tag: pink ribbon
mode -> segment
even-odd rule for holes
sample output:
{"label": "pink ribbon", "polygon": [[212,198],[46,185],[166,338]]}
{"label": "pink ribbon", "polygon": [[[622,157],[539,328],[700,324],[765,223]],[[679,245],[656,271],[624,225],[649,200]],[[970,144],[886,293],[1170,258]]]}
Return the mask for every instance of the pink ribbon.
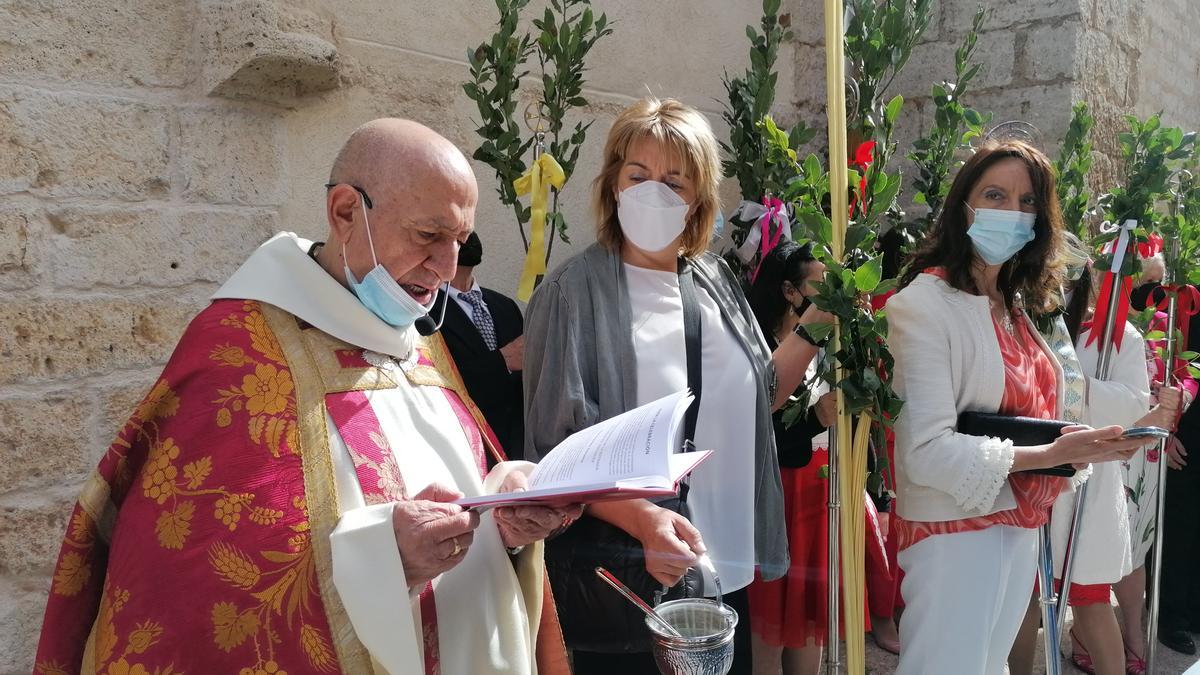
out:
{"label": "pink ribbon", "polygon": [[761,254],[758,262],[751,275],[751,282],[755,281],[767,254],[779,244],[783,234],[783,222],[773,236],[771,236],[771,225],[784,207],[783,202],[777,198],[769,195],[763,197],[762,204],[768,211],[761,217],[758,224],[761,228]]}

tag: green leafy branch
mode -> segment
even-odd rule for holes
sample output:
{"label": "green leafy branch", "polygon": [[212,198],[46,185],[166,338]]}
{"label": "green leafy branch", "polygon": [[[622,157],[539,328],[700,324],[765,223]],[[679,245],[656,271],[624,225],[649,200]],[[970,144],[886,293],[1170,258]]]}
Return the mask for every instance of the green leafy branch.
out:
{"label": "green leafy branch", "polygon": [[909,225],[909,236],[915,236],[929,229],[938,216],[950,187],[950,174],[957,165],[954,154],[973,139],[983,135],[984,127],[992,119],[990,114],[985,115],[963,104],[963,98],[982,65],[974,62],[978,43],[978,36],[990,11],[980,8],[975,14],[971,29],[955,53],[955,81],[944,81],[932,87],[932,100],[935,107],[934,124],[927,134],[914,142],[912,151],[908,156],[916,168],[914,203],[928,205],[928,214]]}
{"label": "green leafy branch", "polygon": [[[1196,133],[1184,133],[1179,128],[1161,127],[1160,114],[1155,114],[1143,122],[1132,116],[1125,116],[1130,129],[1118,135],[1127,181],[1099,197],[1097,207],[1107,222],[1118,226],[1129,220],[1138,221],[1130,239],[1130,246],[1149,241],[1149,230],[1160,220],[1155,208],[1156,203],[1171,196],[1168,184],[1175,166],[1191,157],[1195,147]],[[1126,255],[1120,273],[1123,277],[1140,272],[1140,263],[1137,255]],[[1100,246],[1119,237],[1119,229],[1111,228],[1100,233],[1092,242]],[[1112,263],[1112,254],[1105,254],[1096,261],[1096,268],[1107,271]]]}
{"label": "green leafy branch", "polygon": [[1094,121],[1085,102],[1079,102],[1073,107],[1071,120],[1060,149],[1059,156],[1054,165],[1057,176],[1056,186],[1065,225],[1083,241],[1089,241],[1088,213],[1091,196],[1087,184],[1087,177],[1092,165],[1092,146],[1089,137]]}
{"label": "green leafy branch", "polygon": [[517,29],[521,12],[530,0],[495,0],[500,16],[496,33],[486,42],[466,52],[472,80],[463,85],[464,92],[476,104],[482,123],[475,131],[483,141],[471,156],[493,168],[497,179],[497,190],[501,203],[513,207],[525,250],[530,246],[524,227],[530,221],[530,209],[520,202],[512,183],[526,171],[525,154],[535,141],[533,137],[523,139],[521,128],[515,116],[521,79],[529,73],[522,68],[533,50],[532,39],[528,34],[517,36]]}
{"label": "green leafy branch", "polygon": [[[543,88],[540,111],[549,124],[550,154],[561,164],[568,181],[573,173],[580,151],[592,122],[576,123],[569,136],[563,136],[565,118],[570,109],[589,105],[582,95],[586,57],[598,40],[612,33],[605,14],[595,17],[589,0],[553,0],[541,19],[536,19],[531,23],[541,32],[537,39],[537,51]],[[565,219],[558,209],[559,191],[554,189],[548,224],[564,243],[569,243]],[[550,237],[546,257],[548,263],[553,246],[554,237]]]}
{"label": "green leafy branch", "polygon": [[[589,103],[582,95],[586,57],[598,40],[613,33],[606,15],[595,16],[588,0],[552,0],[542,17],[532,21],[537,37],[528,32],[518,35],[521,11],[528,6],[529,0],[494,0],[500,16],[496,33],[467,54],[471,77],[462,89],[476,105],[482,122],[476,131],[482,140],[472,157],[489,165],[495,172],[500,202],[513,208],[526,252],[530,243],[524,227],[530,222],[531,209],[521,203],[512,184],[527,170],[526,153],[549,135],[549,152],[561,165],[569,181],[591,122],[577,124],[568,132],[564,121],[571,111]],[[521,80],[531,74],[524,66],[535,53],[538,61],[541,89],[536,102],[538,117],[547,124],[543,130],[524,135],[517,115]],[[559,209],[559,190],[555,190],[546,226],[564,242],[569,242],[566,222]],[[550,235],[546,255],[548,262],[555,237]]]}
{"label": "green leafy branch", "polygon": [[848,72],[855,81],[858,89],[857,108],[851,115],[850,128],[858,130],[857,136],[864,139],[871,138],[875,127],[881,122],[885,109],[884,98],[889,87],[910,58],[912,52],[927,28],[932,15],[932,0],[849,0],[848,7],[852,12],[845,34],[845,54],[848,64]]}
{"label": "green leafy branch", "polygon": [[[737,179],[743,199],[759,200],[769,192],[777,193],[779,187],[788,177],[779,164],[770,162],[759,128],[774,102],[778,75],[774,69],[780,45],[793,37],[790,27],[790,14],[778,15],[781,0],[762,0],[763,15],[760,22],[761,34],[752,26],[746,26],[746,34],[751,44],[749,69],[736,78],[725,73],[722,80],[728,97],[722,115],[730,130],[729,141],[720,143],[726,157],[722,164],[724,175]],[[799,148],[812,139],[817,132],[800,122],[787,133],[789,148]],[[735,244],[740,244],[750,223],[734,223],[740,230],[735,232]]]}
{"label": "green leafy branch", "polygon": [[[782,133],[768,117],[761,126],[770,161],[789,167],[792,177],[779,197],[791,206],[795,216],[794,237],[812,242],[814,256],[826,265],[825,278],[814,285],[813,303],[836,317],[841,330],[839,350],[832,355],[842,366],[843,378],[838,382],[830,360],[821,365],[818,377],[844,392],[846,412],[854,416],[865,415],[881,425],[878,429],[889,427],[904,405],[892,387],[888,374],[892,372],[893,360],[886,342],[887,326],[885,315],[871,308],[870,295],[884,293],[894,287],[895,281],[883,279],[882,256],[874,251],[876,231],[860,222],[847,229],[845,259],[839,260],[833,256],[833,225],[828,213],[830,176],[814,153],[800,161],[786,134]],[[880,170],[876,178],[867,182],[868,220],[881,214],[894,199],[899,180]],[[806,397],[791,402],[784,412],[784,424],[794,423],[807,409]],[[832,324],[809,325],[809,334],[820,341],[833,331]],[[858,174],[851,169],[838,167],[849,172],[852,182],[859,182]],[[877,471],[885,470],[885,462],[877,461]]]}

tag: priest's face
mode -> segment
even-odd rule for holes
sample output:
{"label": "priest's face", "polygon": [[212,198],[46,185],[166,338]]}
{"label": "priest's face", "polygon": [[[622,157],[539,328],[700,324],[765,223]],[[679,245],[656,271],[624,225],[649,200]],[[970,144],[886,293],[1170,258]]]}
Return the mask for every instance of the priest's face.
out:
{"label": "priest's face", "polygon": [[477,190],[473,176],[451,172],[430,172],[423,176],[411,176],[399,186],[385,184],[356,186],[340,185],[331,190],[330,199],[338,203],[331,210],[344,216],[344,228],[334,228],[334,233],[345,245],[345,263],[360,281],[379,262],[407,293],[420,304],[429,306],[435,298],[438,286],[452,278],[456,270],[458,250],[473,229]]}

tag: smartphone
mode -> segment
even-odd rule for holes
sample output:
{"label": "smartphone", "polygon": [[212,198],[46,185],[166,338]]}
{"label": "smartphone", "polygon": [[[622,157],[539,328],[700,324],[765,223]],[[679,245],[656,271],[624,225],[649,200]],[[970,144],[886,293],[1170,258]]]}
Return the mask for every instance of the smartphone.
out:
{"label": "smartphone", "polygon": [[1151,426],[1145,427],[1132,427],[1125,429],[1123,433],[1119,438],[1122,439],[1154,439],[1159,440],[1168,438],[1171,433],[1167,430],[1159,427]]}

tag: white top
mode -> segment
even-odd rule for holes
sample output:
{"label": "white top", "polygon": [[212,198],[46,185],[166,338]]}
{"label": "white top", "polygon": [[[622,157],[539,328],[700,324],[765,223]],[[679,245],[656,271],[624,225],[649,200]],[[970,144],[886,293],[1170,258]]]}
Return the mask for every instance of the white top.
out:
{"label": "white top", "polygon": [[[340,518],[330,537],[333,563],[333,581],[357,637],[384,671],[393,675],[423,673],[423,661],[419,598],[410,596],[391,521],[391,504],[366,506],[351,456],[332,420],[326,416]],[[433,580],[438,626],[450,629],[439,642],[442,673],[533,673],[534,649],[524,604],[515,572],[490,513],[484,513],[463,562]],[[213,297],[259,300],[282,308],[345,342],[374,350],[365,357],[385,368],[402,368],[414,362],[415,330],[397,330],[382,322],[306,254],[311,243],[290,233],[280,233],[261,246]],[[435,387],[415,387],[399,376],[400,388],[364,392],[394,453],[410,497],[436,481],[456,488],[469,497],[486,493],[462,426],[443,393]]]}
{"label": "white top", "polygon": [[[1092,464],[1093,472],[1089,480],[1082,525],[1075,544],[1077,553],[1072,574],[1072,583],[1089,584],[1115,583],[1132,571],[1128,513],[1120,461]],[[1113,351],[1109,381],[1103,381],[1094,377],[1099,358],[1098,342],[1086,347],[1089,331],[1081,331],[1076,344],[1076,351],[1087,380],[1086,422],[1093,427],[1112,425],[1129,426],[1149,411],[1150,388],[1143,340],[1138,331],[1127,323],[1121,349]],[[1052,538],[1056,576],[1062,577],[1062,561],[1074,506],[1074,491],[1061,493],[1054,505],[1052,515]]]}
{"label": "white top", "polygon": [[[691,474],[688,501],[692,521],[702,535],[726,593],[743,588],[752,581],[754,570],[754,442],[755,384],[751,365],[732,332],[725,326],[717,303],[703,288],[697,285],[697,300],[701,314],[702,354],[702,388],[695,442],[699,449],[716,451]],[[634,351],[637,359],[637,405],[645,404],[688,386],[682,305],[677,273],[651,270],[624,264],[631,306]],[[705,587],[706,594],[713,595],[716,589]]]}

